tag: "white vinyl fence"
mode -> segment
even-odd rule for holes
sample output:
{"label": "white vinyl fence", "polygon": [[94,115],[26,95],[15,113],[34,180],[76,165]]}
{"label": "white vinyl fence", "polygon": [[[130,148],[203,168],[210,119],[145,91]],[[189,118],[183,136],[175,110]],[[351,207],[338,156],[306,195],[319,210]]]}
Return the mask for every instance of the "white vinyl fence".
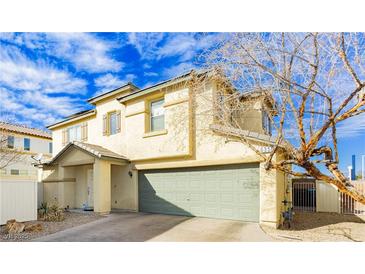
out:
{"label": "white vinyl fence", "polygon": [[319,212],[332,212],[339,213],[340,211],[340,198],[339,193],[336,187],[325,182],[320,181],[316,181],[316,196],[317,206],[316,211]]}
{"label": "white vinyl fence", "polygon": [[[335,212],[345,214],[350,214],[365,215],[365,205],[358,202],[349,196],[338,191],[337,188],[325,182],[317,181],[316,184],[316,197],[317,205],[316,212]],[[351,184],[354,185],[355,189],[361,193],[365,194],[365,181],[352,181]]]}
{"label": "white vinyl fence", "polygon": [[[349,196],[339,192],[337,188],[334,186],[322,181],[306,180],[296,179],[298,180],[293,181],[293,206],[295,211],[305,211],[328,212],[347,214],[365,215],[365,205],[357,202]],[[361,193],[365,194],[365,181],[352,181],[351,183]]]}
{"label": "white vinyl fence", "polygon": [[5,224],[7,220],[11,219],[15,219],[18,221],[28,221],[37,219],[37,182],[21,181],[0,181],[0,225]]}

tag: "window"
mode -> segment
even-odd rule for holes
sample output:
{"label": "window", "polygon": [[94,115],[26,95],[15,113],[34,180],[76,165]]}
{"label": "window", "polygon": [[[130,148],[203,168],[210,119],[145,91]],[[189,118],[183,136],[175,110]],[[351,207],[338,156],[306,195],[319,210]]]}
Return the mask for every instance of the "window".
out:
{"label": "window", "polygon": [[113,113],[109,113],[109,135],[112,135],[117,133],[117,113],[115,112],[111,112]]}
{"label": "window", "polygon": [[10,174],[13,175],[19,175],[19,170],[17,169],[11,169]]}
{"label": "window", "polygon": [[76,125],[76,126],[71,127],[67,129],[68,133],[68,142],[77,141],[81,141],[81,127],[80,125]]}
{"label": "window", "polygon": [[150,109],[151,109],[150,120],[150,131],[156,131],[163,130],[165,127],[165,117],[163,103],[164,105],[164,99],[162,99],[160,100],[151,102]]}
{"label": "window", "polygon": [[24,150],[29,151],[30,151],[30,139],[28,138],[24,138],[24,147],[23,145],[24,149]]}
{"label": "window", "polygon": [[15,148],[14,147],[14,136],[8,136],[7,141],[7,147],[11,149]]}
{"label": "window", "polygon": [[113,135],[118,133],[121,132],[121,112],[120,110],[116,110],[105,114],[103,116],[103,134],[104,136]]}
{"label": "window", "polygon": [[52,143],[49,143],[49,153],[52,153],[53,151],[53,147]]}
{"label": "window", "polygon": [[271,123],[270,119],[267,113],[265,112],[263,112],[263,128],[266,133],[270,135],[272,134]]}

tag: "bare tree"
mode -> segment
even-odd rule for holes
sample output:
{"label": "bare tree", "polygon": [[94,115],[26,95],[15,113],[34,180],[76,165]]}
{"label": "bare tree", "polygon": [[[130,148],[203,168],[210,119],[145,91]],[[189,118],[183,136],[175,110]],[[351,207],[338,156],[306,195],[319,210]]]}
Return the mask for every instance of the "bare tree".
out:
{"label": "bare tree", "polygon": [[[351,123],[351,118],[365,113],[365,33],[235,33],[223,35],[221,42],[204,54],[204,62],[211,72],[209,77],[215,77],[221,84],[232,90],[220,97],[216,106],[220,110],[214,112],[222,134],[236,138],[248,145],[265,161],[267,170],[274,168],[296,176],[312,177],[334,185],[342,192],[349,195],[361,203],[365,203],[365,197],[354,189],[347,177],[339,169],[339,159],[337,131],[341,123]],[[272,124],[272,136],[268,139],[271,153],[264,153],[255,146],[246,131],[241,116],[253,106],[246,100],[257,94],[267,103],[261,105]],[[274,162],[273,157],[279,150],[284,151],[287,158]]]}
{"label": "bare tree", "polygon": [[8,140],[9,132],[7,129],[7,124],[9,123],[4,122],[0,122],[0,169],[3,169],[12,164],[17,162],[22,161],[23,157],[24,157],[20,150],[15,147],[11,148],[8,147]]}

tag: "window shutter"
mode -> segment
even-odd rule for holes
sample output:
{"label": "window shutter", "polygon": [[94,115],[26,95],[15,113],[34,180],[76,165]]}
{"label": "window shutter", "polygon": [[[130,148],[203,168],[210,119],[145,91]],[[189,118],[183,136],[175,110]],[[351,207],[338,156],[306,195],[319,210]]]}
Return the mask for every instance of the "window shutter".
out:
{"label": "window shutter", "polygon": [[62,145],[64,146],[67,142],[67,131],[68,130],[64,129],[62,131]]}
{"label": "window shutter", "polygon": [[107,135],[107,114],[104,114],[103,117],[103,135]]}
{"label": "window shutter", "polygon": [[83,122],[85,123],[82,123],[81,128],[82,129],[81,132],[81,140],[83,141],[87,141],[88,135],[88,126],[87,122]]}
{"label": "window shutter", "polygon": [[116,112],[116,119],[117,121],[116,130],[118,133],[121,132],[121,112],[120,110]]}

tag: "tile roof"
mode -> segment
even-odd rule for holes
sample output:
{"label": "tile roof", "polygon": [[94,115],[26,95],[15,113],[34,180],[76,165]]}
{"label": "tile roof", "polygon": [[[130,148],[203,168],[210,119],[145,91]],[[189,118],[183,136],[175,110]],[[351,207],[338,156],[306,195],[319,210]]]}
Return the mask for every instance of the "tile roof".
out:
{"label": "tile roof", "polygon": [[49,161],[45,161],[41,163],[47,165],[51,165],[55,163],[57,159],[69,149],[72,147],[74,147],[83,151],[97,158],[111,158],[117,160],[128,161],[128,159],[122,155],[116,153],[101,146],[91,144],[77,141],[73,141],[73,142],[68,143],[58,154]]}
{"label": "tile roof", "polygon": [[115,158],[120,159],[127,160],[127,158],[123,156],[105,148],[101,146],[82,142],[75,141],[74,140],[73,145],[77,146],[82,149],[87,151],[99,158],[106,157]]}
{"label": "tile roof", "polygon": [[27,127],[22,125],[13,124],[4,122],[0,122],[0,130],[3,130],[18,133],[27,135],[31,135],[45,138],[50,139],[52,139],[52,137],[50,133],[39,129]]}

